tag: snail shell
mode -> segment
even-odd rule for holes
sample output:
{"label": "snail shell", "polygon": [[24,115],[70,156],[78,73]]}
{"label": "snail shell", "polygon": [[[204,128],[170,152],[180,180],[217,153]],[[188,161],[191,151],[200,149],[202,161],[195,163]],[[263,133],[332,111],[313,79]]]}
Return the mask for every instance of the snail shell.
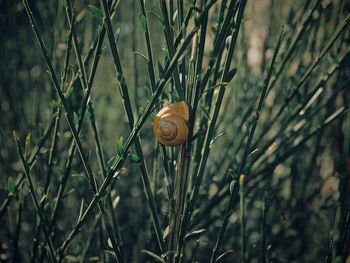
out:
{"label": "snail shell", "polygon": [[189,130],[188,129],[189,112],[187,104],[183,100],[182,102],[170,104],[165,107],[156,114],[153,124],[153,129],[155,136],[160,143],[164,145],[174,147],[182,144],[187,140]]}

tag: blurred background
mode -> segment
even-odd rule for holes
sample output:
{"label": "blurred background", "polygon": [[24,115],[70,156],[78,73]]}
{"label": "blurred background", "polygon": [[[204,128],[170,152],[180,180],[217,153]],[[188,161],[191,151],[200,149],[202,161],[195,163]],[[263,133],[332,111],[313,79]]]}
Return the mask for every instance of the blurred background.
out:
{"label": "blurred background", "polygon": [[[187,241],[185,252],[186,262],[208,262],[227,202],[230,177],[237,169],[243,153],[248,128],[253,119],[252,108],[256,108],[263,81],[282,27],[285,33],[274,74],[278,73],[279,67],[300,31],[297,41],[266,100],[253,142],[254,150],[249,157],[247,165],[247,227],[249,262],[260,262],[261,232],[264,203],[267,208],[265,232],[268,246],[268,262],[323,262],[329,253],[333,255],[333,262],[345,262],[349,249],[350,113],[346,111],[328,125],[327,118],[340,109],[348,108],[350,101],[350,63],[349,56],[350,30],[347,24],[294,97],[285,105],[288,98],[349,14],[350,1],[259,0],[248,1],[233,63],[238,73],[227,87],[225,96],[209,158],[192,223],[193,230],[206,229]],[[16,131],[29,156],[43,135],[59,103],[42,55],[28,20],[22,1],[0,0],[0,190],[0,203],[3,204],[23,170],[11,132]],[[140,251],[144,249],[156,251],[157,247],[137,165],[128,160],[116,185],[111,191],[116,203],[116,210],[128,262],[147,262],[148,258]],[[126,81],[129,87],[135,116],[146,106],[150,95],[146,60],[139,54],[147,54],[139,18],[140,14],[138,1],[120,1],[113,22]],[[117,143],[128,137],[129,127],[123,108],[108,42],[106,37],[92,90],[91,100],[94,105],[95,115],[106,162],[116,155]],[[20,194],[15,194],[0,219],[0,261],[5,262],[29,262],[33,255],[33,245],[38,219],[25,185]],[[57,74],[61,75],[69,29],[63,4],[59,1],[35,1],[29,2]],[[76,222],[82,197],[88,200],[93,197],[79,157],[76,153],[55,228],[54,245],[60,246]],[[69,249],[68,262],[78,262],[83,252],[87,254],[86,261],[110,261],[106,250],[110,249],[103,224],[93,218],[98,215],[98,210],[83,228]],[[168,206],[163,171],[156,159],[157,148],[151,127],[152,123],[149,119],[141,131],[142,144],[163,229],[166,225]],[[100,22],[87,5],[99,6],[99,2],[78,0],[74,4],[76,11],[76,30],[82,53],[86,55],[97,33]],[[65,119],[61,117],[57,145],[46,210],[50,210],[65,168],[71,135]],[[161,73],[157,64],[163,64],[166,50],[163,29],[156,15],[160,13],[158,1],[146,1],[157,79]],[[239,213],[236,208],[231,217],[222,251],[233,250],[221,262],[240,262]],[[44,143],[37,156],[32,171],[38,196],[43,196],[51,138]],[[89,159],[95,175],[100,176],[91,126],[85,122],[81,134],[84,149],[90,153]],[[210,15],[204,63],[205,68],[213,44],[215,23],[218,8],[214,8]],[[82,100],[81,88],[78,81],[68,102],[74,111],[78,113]],[[68,82],[77,71],[77,63],[73,54],[69,63]],[[197,113],[204,120],[209,110],[203,102],[203,109]],[[18,226],[19,207],[22,202],[20,226]],[[91,248],[85,251],[90,236]],[[39,233],[39,243],[44,240],[43,235]],[[14,240],[18,240],[18,247],[14,249]],[[284,110],[276,117],[281,106]],[[38,256],[43,252],[38,246]]]}

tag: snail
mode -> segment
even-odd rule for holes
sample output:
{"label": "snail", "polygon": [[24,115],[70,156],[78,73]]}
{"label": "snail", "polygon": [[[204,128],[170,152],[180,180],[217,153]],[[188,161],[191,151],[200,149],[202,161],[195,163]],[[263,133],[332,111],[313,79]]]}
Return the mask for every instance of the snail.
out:
{"label": "snail", "polygon": [[161,144],[172,147],[177,146],[183,144],[186,140],[188,136],[189,128],[188,130],[189,110],[187,104],[183,101],[180,102],[169,104],[159,111],[155,117],[153,124],[153,131],[157,139]]}

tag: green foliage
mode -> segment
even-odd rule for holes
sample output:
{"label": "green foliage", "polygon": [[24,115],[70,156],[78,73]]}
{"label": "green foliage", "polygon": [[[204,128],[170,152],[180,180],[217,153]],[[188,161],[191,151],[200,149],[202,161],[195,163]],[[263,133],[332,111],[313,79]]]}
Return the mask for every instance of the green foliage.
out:
{"label": "green foliage", "polygon": [[14,193],[15,191],[15,182],[13,178],[12,177],[8,177],[7,188],[8,192],[10,193]]}
{"label": "green foliage", "polygon": [[140,18],[140,24],[143,31],[146,31],[147,29],[147,20],[145,16],[143,15],[141,15]]}
{"label": "green foliage", "polygon": [[104,16],[102,10],[97,7],[92,5],[88,5],[89,8],[92,13],[93,13],[101,22]]}
{"label": "green foliage", "polygon": [[[7,262],[207,262],[345,262],[349,261],[350,176],[350,115],[349,111],[350,59],[349,6],[346,1],[273,1],[228,0],[216,1],[119,1],[115,0],[85,1],[30,1],[0,3],[2,61],[0,75],[0,186],[0,259]],[[185,101],[189,108],[189,136],[184,144],[173,148],[160,145],[153,134],[152,123],[157,113],[168,103]]]}

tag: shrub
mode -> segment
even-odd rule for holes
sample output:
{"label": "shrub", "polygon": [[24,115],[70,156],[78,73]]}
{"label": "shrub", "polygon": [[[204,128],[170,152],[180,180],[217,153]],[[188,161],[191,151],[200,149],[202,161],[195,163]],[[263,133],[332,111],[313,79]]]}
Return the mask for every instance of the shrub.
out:
{"label": "shrub", "polygon": [[[350,137],[349,98],[349,4],[345,1],[248,1],[244,0],[138,1],[102,0],[98,2],[80,1],[29,1],[0,3],[3,61],[1,68],[1,123],[0,180],[1,260],[17,262],[74,262],[78,261],[159,262],[348,262],[350,249],[349,232]],[[181,121],[180,130],[188,126],[188,137],[183,144],[170,147],[158,143],[152,131],[152,123],[159,109],[181,101],[180,116],[189,107],[189,118]]]}

